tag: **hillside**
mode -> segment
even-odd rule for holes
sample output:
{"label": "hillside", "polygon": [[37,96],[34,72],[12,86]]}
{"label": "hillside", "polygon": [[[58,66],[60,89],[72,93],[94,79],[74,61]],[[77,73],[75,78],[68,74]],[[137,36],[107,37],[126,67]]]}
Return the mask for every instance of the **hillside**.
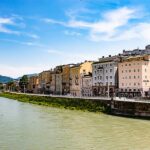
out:
{"label": "hillside", "polygon": [[0,83],[5,83],[9,82],[13,80],[14,79],[6,76],[4,76],[0,75]]}

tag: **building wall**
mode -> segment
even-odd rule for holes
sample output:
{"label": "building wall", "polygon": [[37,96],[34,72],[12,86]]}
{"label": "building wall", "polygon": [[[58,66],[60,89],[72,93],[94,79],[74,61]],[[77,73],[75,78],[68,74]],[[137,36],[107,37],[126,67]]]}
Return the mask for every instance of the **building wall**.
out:
{"label": "building wall", "polygon": [[75,66],[77,67],[72,67],[70,70],[70,94],[76,96],[80,96],[80,66]]}
{"label": "building wall", "polygon": [[75,96],[79,96],[83,95],[81,93],[81,82],[82,76],[86,75],[92,72],[92,62],[90,61],[84,61],[86,62],[82,63],[70,68],[70,80],[71,78],[70,83],[70,93]]}
{"label": "building wall", "polygon": [[117,63],[115,62],[107,62],[103,63],[99,62],[100,63],[93,64],[93,85],[96,86],[94,85],[99,85],[100,82],[100,85],[106,86],[109,81],[109,84],[115,86],[117,83],[116,79],[117,67]]}
{"label": "building wall", "polygon": [[82,96],[92,96],[92,76],[90,75],[86,75],[88,76],[84,76],[82,77],[81,86],[81,92]]}
{"label": "building wall", "polygon": [[52,79],[50,88],[50,92],[51,94],[55,94],[56,92],[56,74],[54,73],[52,73]]}
{"label": "building wall", "polygon": [[44,71],[39,74],[39,86],[40,90],[42,93],[46,92],[50,92],[50,84],[52,80],[52,77],[50,69],[49,71]]}
{"label": "building wall", "polygon": [[81,66],[80,70],[79,74],[80,72],[80,76],[85,75],[87,75],[92,72],[92,63],[94,63],[90,61],[86,61],[79,66]]}
{"label": "building wall", "polygon": [[116,93],[118,86],[118,62],[120,59],[116,56],[111,57],[110,55],[110,57],[102,58],[97,62],[93,63],[92,67],[93,81],[93,95],[96,96],[104,96],[108,95],[108,91],[109,91],[109,95],[112,96]]}
{"label": "building wall", "polygon": [[69,81],[70,75],[70,65],[65,65],[63,66],[62,75],[62,94],[66,94],[70,93],[70,79]]}
{"label": "building wall", "polygon": [[33,76],[29,78],[28,89],[29,92],[38,93],[39,81],[39,77],[37,76]]}
{"label": "building wall", "polygon": [[62,95],[62,73],[56,73],[56,94],[61,95]]}
{"label": "building wall", "polygon": [[[144,96],[146,91],[147,92],[148,92],[150,87],[150,56],[149,56],[143,55],[145,56],[140,56],[130,57],[126,59],[123,60],[123,62],[121,62],[118,64],[119,76],[119,90],[121,93],[130,92],[134,94],[133,96],[137,96],[141,94],[141,96]],[[125,95],[127,95],[126,93]]]}

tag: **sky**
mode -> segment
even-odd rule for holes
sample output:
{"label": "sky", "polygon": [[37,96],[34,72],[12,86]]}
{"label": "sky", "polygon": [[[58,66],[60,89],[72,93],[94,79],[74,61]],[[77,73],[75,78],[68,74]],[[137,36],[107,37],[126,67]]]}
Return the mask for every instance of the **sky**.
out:
{"label": "sky", "polygon": [[123,49],[130,50],[137,48],[143,48],[150,43],[150,9],[149,0],[141,0],[143,1],[135,0],[1,0],[0,5],[0,74],[16,78],[25,74],[37,73],[53,68],[58,65],[82,62],[85,60],[93,60],[95,61],[102,56],[115,55],[122,52]]}

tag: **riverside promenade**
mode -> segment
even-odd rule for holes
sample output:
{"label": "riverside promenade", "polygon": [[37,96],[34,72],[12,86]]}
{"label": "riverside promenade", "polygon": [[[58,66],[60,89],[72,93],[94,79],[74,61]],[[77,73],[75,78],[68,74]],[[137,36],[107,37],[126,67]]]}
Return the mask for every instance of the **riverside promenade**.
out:
{"label": "riverside promenade", "polygon": [[9,93],[23,95],[21,94],[26,95],[33,96],[46,97],[63,98],[86,100],[86,99],[88,100],[99,101],[104,104],[111,108],[111,114],[124,116],[137,117],[143,117],[150,118],[150,100],[131,99],[123,98],[113,97],[115,98],[101,97],[76,97],[68,95],[64,96],[65,95],[56,95],[40,94],[22,93],[13,92],[9,92]]}

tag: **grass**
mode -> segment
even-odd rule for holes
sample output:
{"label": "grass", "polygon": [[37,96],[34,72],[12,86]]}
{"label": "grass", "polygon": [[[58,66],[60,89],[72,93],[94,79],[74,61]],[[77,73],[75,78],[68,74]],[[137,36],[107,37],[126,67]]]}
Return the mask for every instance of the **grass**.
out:
{"label": "grass", "polygon": [[81,99],[65,98],[48,97],[44,96],[37,96],[21,94],[7,93],[0,93],[0,97],[3,97],[16,100],[23,102],[25,102],[35,104],[47,106],[61,108],[69,109],[74,110],[80,110],[92,112],[100,112],[109,113],[110,111],[110,107],[106,104],[108,103],[98,100]]}

